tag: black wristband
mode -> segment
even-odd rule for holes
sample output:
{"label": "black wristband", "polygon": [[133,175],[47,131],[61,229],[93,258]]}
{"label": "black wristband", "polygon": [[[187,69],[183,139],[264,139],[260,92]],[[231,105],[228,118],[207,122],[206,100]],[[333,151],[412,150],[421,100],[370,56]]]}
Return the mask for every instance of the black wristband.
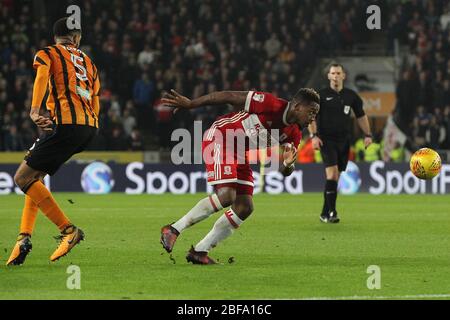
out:
{"label": "black wristband", "polygon": [[365,134],[365,137],[368,138],[373,138],[372,134]]}

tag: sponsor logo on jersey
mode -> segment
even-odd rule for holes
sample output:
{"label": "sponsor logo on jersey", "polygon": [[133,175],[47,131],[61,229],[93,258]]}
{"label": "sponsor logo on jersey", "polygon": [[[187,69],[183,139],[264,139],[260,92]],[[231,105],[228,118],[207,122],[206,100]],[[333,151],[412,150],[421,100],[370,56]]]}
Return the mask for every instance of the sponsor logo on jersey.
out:
{"label": "sponsor logo on jersey", "polygon": [[91,94],[89,90],[86,90],[79,86],[76,86],[76,90],[77,94],[78,94],[88,100],[91,100]]}
{"label": "sponsor logo on jersey", "polygon": [[231,167],[232,166],[224,166],[224,175],[230,175],[232,174]]}
{"label": "sponsor logo on jersey", "polygon": [[247,136],[251,137],[255,137],[259,135],[261,129],[265,129],[261,123],[257,115],[253,114],[247,118],[242,121],[242,125],[244,129]]}

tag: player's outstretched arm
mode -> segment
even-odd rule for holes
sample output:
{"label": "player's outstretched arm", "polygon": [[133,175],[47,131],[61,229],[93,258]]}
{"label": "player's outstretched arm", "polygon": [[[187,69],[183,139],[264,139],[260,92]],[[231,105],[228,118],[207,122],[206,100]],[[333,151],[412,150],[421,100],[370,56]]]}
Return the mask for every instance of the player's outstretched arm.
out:
{"label": "player's outstretched arm", "polygon": [[283,152],[283,162],[280,167],[280,172],[285,176],[289,176],[294,171],[295,167],[295,162],[297,158],[297,149],[292,143],[290,144],[285,146]]}
{"label": "player's outstretched arm", "polygon": [[165,97],[161,100],[165,104],[176,107],[178,109],[192,109],[208,105],[218,105],[229,104],[244,107],[248,92],[244,91],[219,91],[208,94],[192,100],[180,94],[174,90],[171,90],[171,92],[165,95]]}

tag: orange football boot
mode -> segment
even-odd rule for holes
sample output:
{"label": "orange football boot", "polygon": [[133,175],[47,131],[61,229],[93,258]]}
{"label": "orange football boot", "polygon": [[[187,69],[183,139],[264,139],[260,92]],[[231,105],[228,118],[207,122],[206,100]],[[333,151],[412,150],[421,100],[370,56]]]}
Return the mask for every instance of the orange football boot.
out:
{"label": "orange football boot", "polygon": [[54,237],[61,241],[58,247],[49,259],[53,262],[68,254],[72,248],[76,245],[81,241],[84,240],[84,232],[80,229],[73,225],[69,225],[62,231],[60,236]]}
{"label": "orange football boot", "polygon": [[16,265],[22,265],[24,262],[26,257],[30,252],[32,249],[31,236],[28,234],[19,234],[16,243],[10,256],[6,264],[7,266]]}

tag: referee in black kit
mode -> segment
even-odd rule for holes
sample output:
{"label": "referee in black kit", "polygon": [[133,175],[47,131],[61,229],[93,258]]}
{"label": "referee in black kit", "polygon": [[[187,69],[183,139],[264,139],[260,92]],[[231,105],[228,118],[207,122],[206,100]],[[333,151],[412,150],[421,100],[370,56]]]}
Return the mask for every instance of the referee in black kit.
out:
{"label": "referee in black kit", "polygon": [[320,149],[326,173],[326,181],[324,193],[324,200],[322,212],[320,216],[320,220],[325,223],[337,223],[340,221],[336,210],[337,188],[338,180],[341,172],[345,171],[347,165],[350,147],[351,121],[351,114],[350,110],[353,110],[359,126],[365,135],[364,143],[366,148],[372,143],[372,136],[369,123],[368,118],[363,109],[363,104],[362,100],[355,91],[342,87],[346,76],[343,66],[339,64],[332,64],[329,68],[328,73],[329,87],[320,90],[320,110],[315,121],[311,123],[308,127],[312,141],[313,148],[317,150]]}

